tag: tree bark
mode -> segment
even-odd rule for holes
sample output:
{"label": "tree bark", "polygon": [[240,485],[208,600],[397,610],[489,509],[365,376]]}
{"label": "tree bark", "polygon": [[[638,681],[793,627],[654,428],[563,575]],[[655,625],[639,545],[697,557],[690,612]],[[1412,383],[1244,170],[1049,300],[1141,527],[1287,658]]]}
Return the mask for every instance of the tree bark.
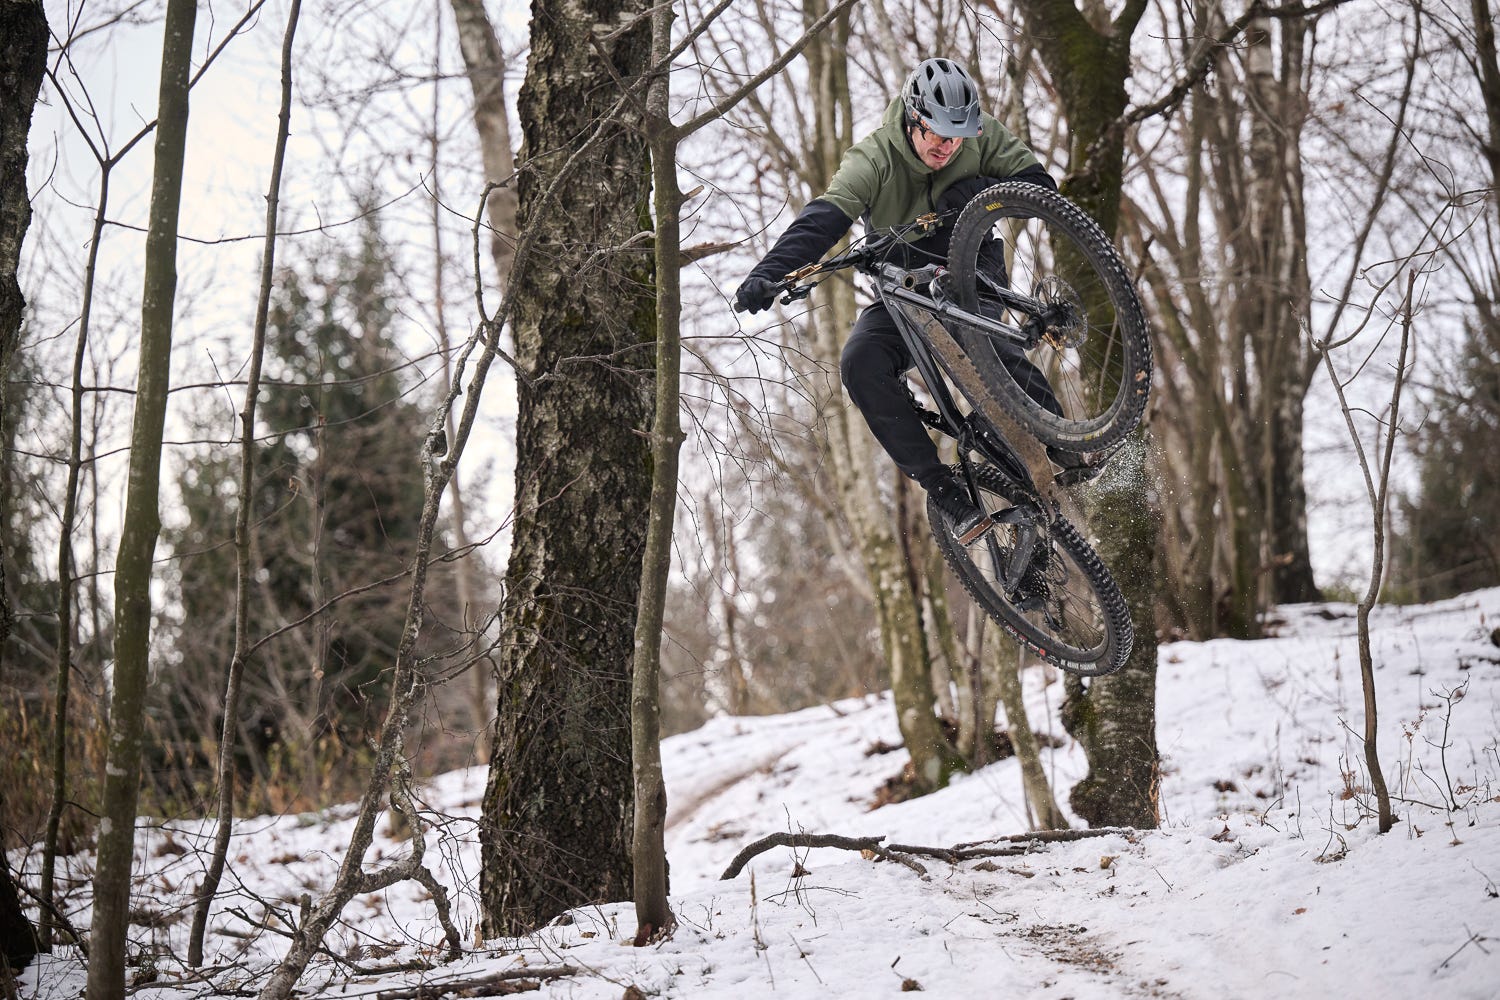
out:
{"label": "tree bark", "polygon": [[[643,19],[611,38],[595,34],[596,26],[626,23],[646,9],[640,2],[573,3],[539,0],[533,5],[531,62],[518,100],[524,138],[519,217],[523,233],[535,228],[548,263],[512,277],[518,386],[516,524],[506,580],[495,744],[483,806],[481,895],[487,934],[524,934],[570,907],[631,896],[631,795],[630,673],[653,462],[649,447],[651,351],[655,331],[650,257],[614,249],[650,224],[649,154],[637,121],[614,111],[621,85],[643,72],[650,54],[649,24]],[[548,202],[548,180],[572,164],[579,179],[561,186]]]}
{"label": "tree bark", "polygon": [[[1154,709],[1157,649],[1155,634],[1154,556],[1161,531],[1148,484],[1152,482],[1143,431],[1113,458],[1113,470],[1094,485],[1090,505],[1090,526],[1096,550],[1120,583],[1136,628],[1135,646],[1125,669],[1085,684],[1071,677],[1064,723],[1085,749],[1090,771],[1069,795],[1074,811],[1089,823],[1154,828],[1158,822],[1156,794],[1159,778]],[[1123,132],[1113,127],[1123,117],[1127,104],[1131,37],[1147,5],[1144,0],[1128,0],[1112,23],[1096,28],[1070,0],[1021,0],[1020,6],[1045,65],[1058,88],[1071,136],[1069,175],[1062,192],[1092,216],[1111,235],[1118,227],[1123,169]]]}
{"label": "tree bark", "polygon": [[[32,215],[26,177],[28,159],[27,142],[34,107],[45,72],[48,28],[42,3],[37,0],[0,0],[0,65],[6,68],[0,75],[0,425],[10,419],[6,404],[12,358],[19,346],[19,333],[26,304],[18,280],[21,247]],[[0,550],[0,669],[14,617],[4,579],[4,553]],[[9,498],[0,494],[0,503],[8,508]]]}
{"label": "tree bark", "polygon": [[124,972],[135,818],[144,734],[144,709],[149,677],[152,563],[160,524],[158,505],[160,463],[169,382],[176,281],[176,245],[189,107],[189,79],[196,14],[196,0],[168,0],[165,20],[152,196],[146,248],[139,369],[131,445],[129,481],[116,568],[115,659],[106,770],[103,788],[92,922],[92,942],[86,993],[88,1000],[114,1000],[124,994]]}

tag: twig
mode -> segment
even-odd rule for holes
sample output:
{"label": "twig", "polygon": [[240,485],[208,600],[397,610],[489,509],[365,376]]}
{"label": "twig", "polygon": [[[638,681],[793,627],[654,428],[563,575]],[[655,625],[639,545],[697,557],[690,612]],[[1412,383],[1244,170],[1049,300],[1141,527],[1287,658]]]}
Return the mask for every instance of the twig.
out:
{"label": "twig", "polygon": [[1472,944],[1487,955],[1489,951],[1480,943],[1487,940],[1483,935],[1470,931],[1466,924],[1465,929],[1469,933],[1469,937],[1453,952],[1448,956],[1434,969],[1434,973],[1444,968],[1460,953],[1467,947]]}

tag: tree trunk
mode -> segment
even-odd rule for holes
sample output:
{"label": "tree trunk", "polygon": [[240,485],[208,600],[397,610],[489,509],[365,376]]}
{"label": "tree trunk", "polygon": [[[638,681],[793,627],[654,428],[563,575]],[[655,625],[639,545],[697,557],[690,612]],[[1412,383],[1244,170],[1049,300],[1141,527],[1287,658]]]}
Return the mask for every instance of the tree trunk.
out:
{"label": "tree trunk", "polygon": [[[22,970],[40,950],[38,938],[22,904],[4,853],[0,853],[0,967],[0,977],[4,977],[9,969]],[[7,816],[4,791],[0,789],[0,847],[10,842],[3,818]]]}
{"label": "tree trunk", "polygon": [[103,788],[92,919],[92,939],[87,985],[87,1000],[113,1000],[123,995],[134,829],[144,731],[144,709],[149,677],[152,563],[160,525],[158,503],[160,464],[168,392],[176,275],[176,244],[188,116],[188,94],[196,11],[196,0],[168,0],[165,20],[153,183],[146,248],[139,369],[131,445],[129,481],[116,567],[115,659],[106,770]]}
{"label": "tree trunk", "polygon": [[1020,671],[1025,663],[1025,655],[1017,645],[997,633],[1000,642],[988,658],[996,675],[1001,701],[1005,711],[1008,731],[1013,749],[1021,770],[1023,789],[1034,829],[1066,829],[1070,825],[1057,804],[1040,759],[1040,746],[1030,725],[1024,702],[1024,692]]}
{"label": "tree trunk", "polygon": [[[656,296],[656,396],[651,436],[652,474],[648,526],[635,631],[631,702],[632,774],[635,802],[632,844],[633,884],[638,946],[669,932],[676,920],[668,902],[669,880],[664,842],[667,802],[660,750],[660,659],[683,433],[680,426],[681,296],[680,212],[684,199],[677,180],[677,137],[670,118],[670,72],[662,71],[653,79],[646,96],[646,133],[650,144],[654,200]],[[674,7],[663,3],[652,12],[652,65],[660,67],[669,62]]]}
{"label": "tree trunk", "polygon": [[[1255,73],[1249,103],[1258,131],[1270,132],[1265,158],[1256,158],[1257,182],[1276,214],[1259,222],[1264,226],[1259,241],[1266,251],[1260,285],[1268,292],[1258,330],[1275,339],[1266,352],[1260,379],[1267,402],[1267,443],[1261,476],[1265,482],[1268,591],[1266,605],[1315,601],[1321,597],[1313,576],[1307,533],[1307,499],[1304,479],[1303,402],[1308,390],[1311,352],[1302,332],[1311,324],[1311,287],[1306,258],[1307,239],[1300,142],[1307,115],[1304,56],[1307,22],[1296,18],[1281,20],[1280,73]],[[1257,60],[1259,65],[1273,64],[1269,25],[1261,22],[1262,33],[1249,32],[1252,54],[1267,49]]]}
{"label": "tree trunk", "polygon": [[[491,252],[503,290],[508,279],[515,246],[515,191],[508,111],[504,102],[503,82],[505,65],[497,39],[482,5],[468,0],[452,0],[460,42],[475,102],[475,121],[489,183],[505,183],[505,188],[491,191],[484,204],[492,231]],[[434,285],[433,304],[442,363],[442,386],[445,393],[453,386],[453,351],[446,315],[445,256],[442,237],[444,204],[441,193],[441,117],[445,95],[441,87],[434,87],[431,136],[432,218],[434,246]],[[467,557],[472,543],[467,533],[466,495],[456,466],[449,486],[453,547],[466,555],[454,564],[455,587],[467,630],[476,609],[475,560]],[[489,761],[489,747],[480,737],[489,727],[492,697],[483,661],[470,664],[472,697],[471,722],[476,738],[476,757],[481,764]],[[445,424],[446,441],[456,438],[456,418],[449,407]],[[434,53],[434,80],[441,80],[441,37]]]}
{"label": "tree trunk", "polygon": [[491,253],[502,289],[507,286],[514,256],[516,235],[517,193],[509,114],[505,98],[504,81],[507,62],[481,0],[449,0],[457,23],[458,39],[474,99],[474,114],[486,182],[499,185],[485,201],[486,213],[491,231]]}
{"label": "tree trunk", "polygon": [[[1155,737],[1154,708],[1157,651],[1153,562],[1160,535],[1159,516],[1151,501],[1144,430],[1112,459],[1114,468],[1094,486],[1089,525],[1096,550],[1120,583],[1136,628],[1135,646],[1124,670],[1088,683],[1070,677],[1070,698],[1064,715],[1069,731],[1083,744],[1090,771],[1073,790],[1069,800],[1077,814],[1090,823],[1154,828],[1159,820],[1155,800],[1160,771]],[[1073,4],[1057,0],[1022,0],[1020,5],[1048,72],[1058,87],[1071,138],[1069,179],[1062,192],[1086,211],[1111,235],[1118,225],[1123,169],[1123,136],[1112,128],[1127,106],[1131,37],[1147,5],[1144,0],[1128,0],[1114,21],[1098,31]]]}
{"label": "tree trunk", "polygon": [[[45,72],[48,28],[42,4],[37,0],[0,0],[0,65],[6,68],[0,75],[0,425],[10,419],[6,404],[11,362],[18,347],[25,302],[17,279],[21,248],[32,215],[26,178],[27,142],[34,107]],[[4,553],[0,550],[0,665],[13,622],[4,576]],[[0,494],[0,509],[8,509],[9,497]]]}
{"label": "tree trunk", "polygon": [[[618,79],[629,81],[642,73],[650,54],[649,24],[643,20],[617,36],[596,39],[609,58],[581,40],[602,24],[622,24],[644,11],[644,4],[614,1],[583,8],[560,0],[538,0],[533,6],[531,63],[518,99],[527,156],[519,188],[521,230],[543,233],[537,246],[551,263],[512,277],[518,385],[516,519],[503,613],[496,737],[483,806],[481,893],[487,934],[523,934],[572,906],[630,897],[631,783],[630,672],[652,470],[649,446],[651,345],[655,332],[650,257],[608,251],[650,225],[649,154],[636,122],[604,117],[619,96]],[[549,181],[571,166],[578,180],[549,189]]]}

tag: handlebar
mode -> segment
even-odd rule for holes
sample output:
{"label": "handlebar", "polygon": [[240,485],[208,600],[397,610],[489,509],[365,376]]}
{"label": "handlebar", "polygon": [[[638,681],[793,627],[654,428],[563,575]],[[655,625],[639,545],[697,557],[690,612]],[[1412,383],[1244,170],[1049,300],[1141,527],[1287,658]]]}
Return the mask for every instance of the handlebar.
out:
{"label": "handlebar", "polygon": [[[772,286],[772,296],[779,296],[780,303],[785,305],[808,297],[819,282],[812,280],[838,271],[852,268],[879,277],[887,277],[881,273],[884,268],[896,266],[885,264],[885,258],[897,244],[903,242],[902,237],[916,229],[931,230],[940,220],[936,213],[928,213],[907,225],[866,235],[843,253],[806,266],[788,274],[784,280]],[[933,265],[926,265],[922,270],[935,269]],[[735,312],[745,311],[735,304]],[[896,278],[897,283],[905,283]],[[913,287],[914,282],[905,287]]]}

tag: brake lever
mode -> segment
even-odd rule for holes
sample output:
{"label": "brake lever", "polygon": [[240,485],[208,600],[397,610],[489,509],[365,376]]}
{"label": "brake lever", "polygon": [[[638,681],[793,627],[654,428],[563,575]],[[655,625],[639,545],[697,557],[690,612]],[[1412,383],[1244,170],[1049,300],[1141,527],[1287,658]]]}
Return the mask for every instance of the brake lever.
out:
{"label": "brake lever", "polygon": [[783,296],[780,300],[781,304],[786,305],[799,300],[807,298],[810,294],[815,284],[804,284],[795,286],[788,288]]}

